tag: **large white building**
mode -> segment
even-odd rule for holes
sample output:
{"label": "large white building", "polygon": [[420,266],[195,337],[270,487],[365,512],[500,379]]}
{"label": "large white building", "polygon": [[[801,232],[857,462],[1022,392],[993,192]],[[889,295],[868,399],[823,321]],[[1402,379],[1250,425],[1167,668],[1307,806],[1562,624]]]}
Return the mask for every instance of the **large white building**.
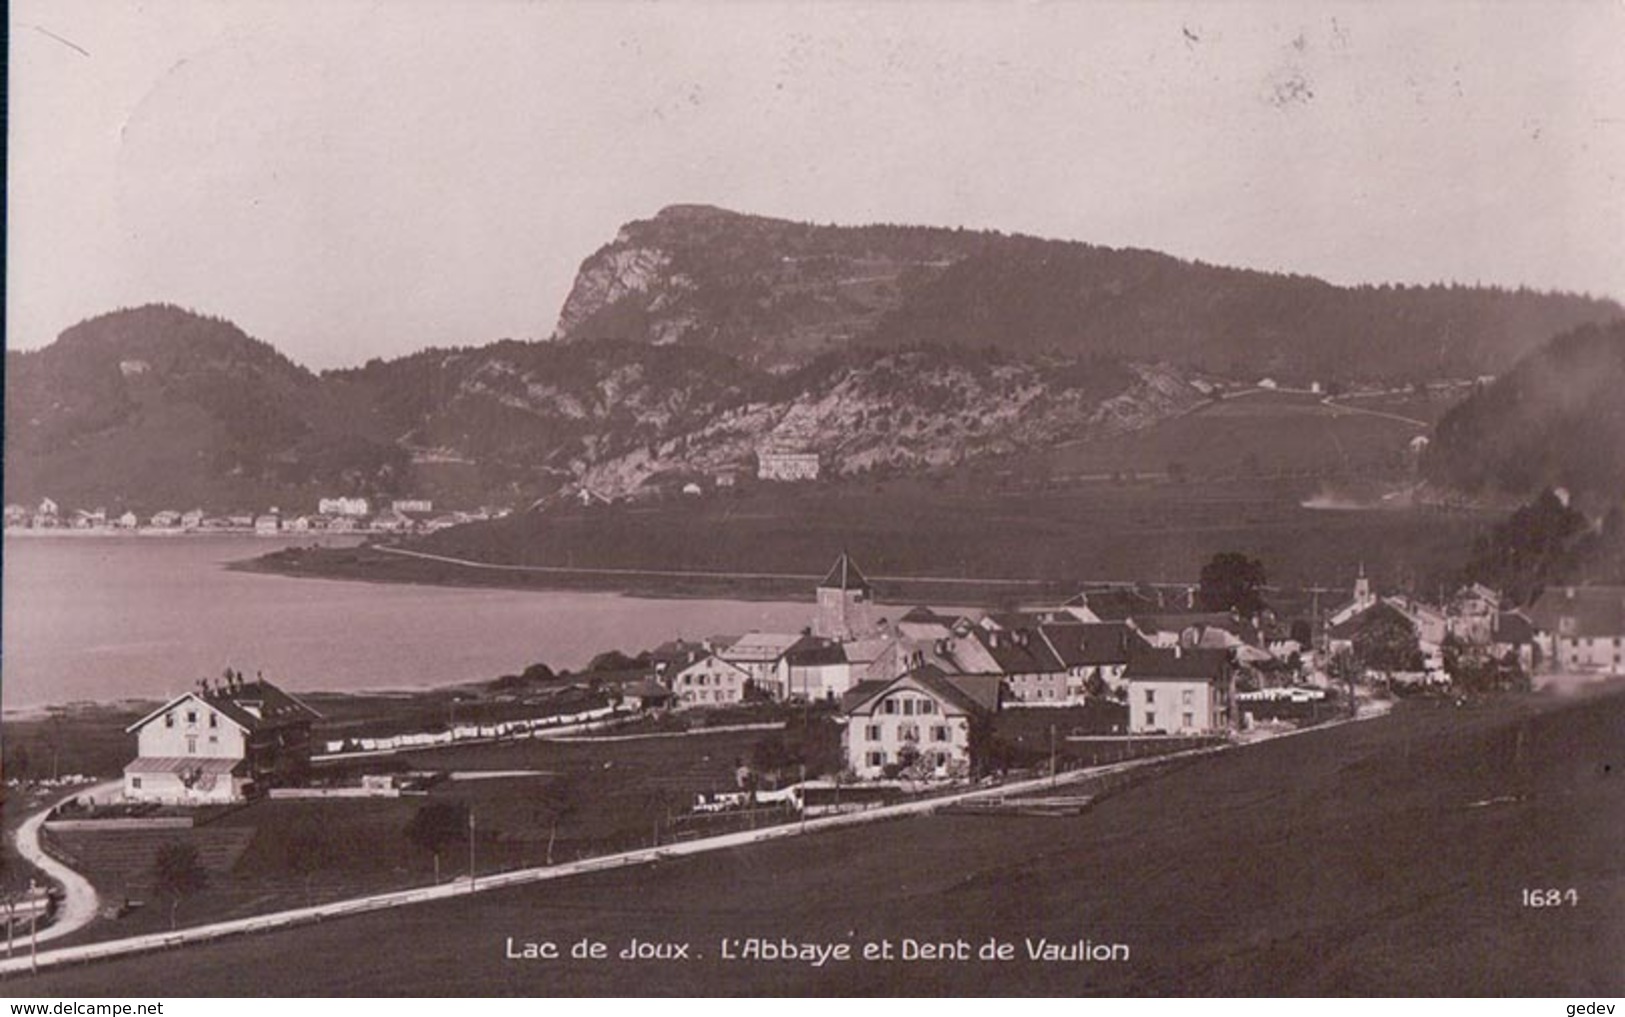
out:
{"label": "large white building", "polygon": [[252,791],[301,776],[309,761],[311,724],[320,714],[264,680],[243,681],[237,678],[180,695],[125,729],[138,735],[138,756],[124,769],[124,791],[126,799],[177,804],[220,804],[239,801]]}
{"label": "large white building", "polygon": [[760,480],[775,481],[806,481],[819,479],[821,465],[818,453],[783,451],[765,449],[758,451],[758,476]]}
{"label": "large white building", "polygon": [[1129,733],[1134,734],[1202,735],[1221,732],[1229,728],[1232,672],[1229,652],[1225,650],[1177,647],[1169,649],[1147,649],[1136,652],[1124,670],[1129,711]]}
{"label": "large white building", "polygon": [[364,517],[370,515],[370,504],[367,498],[361,497],[332,497],[320,499],[318,505],[319,514],[331,516]]}
{"label": "large white building", "polygon": [[1000,706],[1000,679],[988,676],[951,676],[928,664],[890,680],[859,683],[842,700],[843,744],[849,768],[862,780],[884,777],[887,767],[916,766],[939,777],[963,777],[971,772],[972,724],[990,719]]}

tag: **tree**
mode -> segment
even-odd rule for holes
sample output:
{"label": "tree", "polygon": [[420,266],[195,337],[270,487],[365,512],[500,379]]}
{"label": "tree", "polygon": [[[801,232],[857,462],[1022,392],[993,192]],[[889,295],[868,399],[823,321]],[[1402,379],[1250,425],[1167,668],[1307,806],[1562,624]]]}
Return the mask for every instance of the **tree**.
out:
{"label": "tree", "polygon": [[175,928],[178,908],[183,899],[204,889],[208,882],[208,874],[201,862],[197,846],[183,841],[172,841],[160,847],[155,857],[154,870],[155,888],[159,894],[171,898],[171,928]]}
{"label": "tree", "polygon": [[629,670],[638,667],[638,661],[617,650],[608,650],[593,657],[588,666],[588,672],[605,672]]}
{"label": "tree", "polygon": [[1262,589],[1266,581],[1265,567],[1261,561],[1236,552],[1222,552],[1215,555],[1201,570],[1198,600],[1203,610],[1212,612],[1237,611],[1246,616],[1253,616],[1264,610],[1265,606],[1262,596]]}
{"label": "tree", "polygon": [[1327,661],[1326,668],[1327,674],[1335,681],[1343,685],[1347,695],[1349,712],[1352,717],[1356,712],[1355,686],[1363,671],[1359,663],[1348,650],[1340,649]]}
{"label": "tree", "polygon": [[547,783],[540,791],[535,804],[538,816],[547,822],[549,830],[545,857],[547,866],[554,864],[554,849],[560,822],[577,812],[580,789],[578,777],[571,775],[564,775]]}
{"label": "tree", "polygon": [[1399,671],[1421,671],[1425,665],[1415,627],[1405,618],[1393,612],[1373,612],[1374,616],[1355,635],[1352,641],[1354,657],[1366,669],[1387,673]]}
{"label": "tree", "polygon": [[1311,622],[1302,618],[1293,620],[1290,626],[1290,639],[1295,642],[1302,648],[1308,648],[1313,642],[1313,632]]}
{"label": "tree", "polygon": [[521,676],[522,680],[527,683],[544,683],[554,681],[556,677],[551,668],[546,663],[535,663],[525,668]]}

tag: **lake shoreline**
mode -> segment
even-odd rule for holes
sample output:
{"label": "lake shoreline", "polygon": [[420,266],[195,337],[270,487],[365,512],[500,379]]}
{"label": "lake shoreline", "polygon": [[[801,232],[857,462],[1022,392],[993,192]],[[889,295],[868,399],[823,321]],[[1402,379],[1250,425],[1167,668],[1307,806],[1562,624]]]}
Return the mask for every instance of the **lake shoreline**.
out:
{"label": "lake shoreline", "polygon": [[[612,594],[641,599],[812,603],[820,576],[808,574],[756,574],[748,576],[694,571],[580,568],[537,566],[534,570],[415,557],[363,546],[343,549],[292,548],[226,564],[229,571],[352,582],[470,588]],[[1006,603],[1044,597],[1066,598],[1076,593],[1075,583],[1038,579],[1027,581],[1000,579],[909,577],[871,580],[901,612],[921,602],[940,607]]]}

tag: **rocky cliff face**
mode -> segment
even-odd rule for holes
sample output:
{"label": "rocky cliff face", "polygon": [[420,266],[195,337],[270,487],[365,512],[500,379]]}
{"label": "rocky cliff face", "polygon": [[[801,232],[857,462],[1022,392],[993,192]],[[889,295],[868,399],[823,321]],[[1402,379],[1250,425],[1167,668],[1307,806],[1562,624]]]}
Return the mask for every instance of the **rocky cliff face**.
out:
{"label": "rocky cliff face", "polygon": [[562,340],[624,340],[662,344],[680,342],[724,351],[750,364],[783,371],[872,334],[883,315],[901,306],[904,290],[982,247],[989,235],[914,227],[825,227],[740,214],[707,206],[679,205],[623,227],[614,240],[585,260],[560,315],[555,337]]}
{"label": "rocky cliff face", "polygon": [[885,225],[842,227],[794,223],[700,206],[673,206],[648,220],[634,221],[584,263],[559,321],[556,338],[569,341],[610,339],[705,346],[768,369],[785,370],[855,344],[907,349],[924,344],[996,349],[1017,355],[1103,355],[1157,361],[1244,379],[1416,381],[1498,372],[1551,336],[1584,323],[1612,320],[1625,312],[1614,302],[1570,295],[1459,286],[1335,286],[1313,278],[1211,266],[1152,252],[985,232]]}
{"label": "rocky cliff face", "polygon": [[1098,439],[1151,424],[1196,405],[1203,397],[1176,371],[1158,365],[1104,361],[979,362],[972,356],[937,349],[845,358],[837,365],[810,369],[781,397],[728,409],[700,429],[584,467],[582,485],[607,496],[627,495],[653,478],[752,469],[759,449],[778,448],[818,453],[827,473],[845,477],[882,469],[915,470],[952,466],[971,460],[1049,447],[1063,442]]}

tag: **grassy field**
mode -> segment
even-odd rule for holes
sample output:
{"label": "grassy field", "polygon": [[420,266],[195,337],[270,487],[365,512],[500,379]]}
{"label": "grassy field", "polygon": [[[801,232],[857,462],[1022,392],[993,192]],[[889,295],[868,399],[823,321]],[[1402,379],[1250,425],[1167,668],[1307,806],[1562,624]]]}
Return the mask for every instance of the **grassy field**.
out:
{"label": "grassy field", "polygon": [[[1301,504],[1322,487],[1316,479],[1167,483],[1041,485],[1002,493],[913,478],[868,484],[758,491],[738,497],[595,509],[564,509],[446,531],[414,546],[435,554],[546,569],[536,572],[487,570],[408,558],[367,549],[294,551],[261,560],[261,566],[290,574],[382,581],[621,590],[648,595],[805,598],[842,548],[853,553],[889,603],[1000,603],[1075,591],[1085,581],[1193,582],[1205,562],[1219,551],[1239,551],[1264,559],[1273,582],[1347,587],[1361,564],[1383,585],[1418,582],[1459,567],[1490,518],[1423,510],[1316,511]],[[932,583],[932,577],[1014,580],[1010,583]],[[715,576],[662,576],[637,570],[687,570]]]}
{"label": "grassy field", "polygon": [[1161,476],[1175,470],[1196,481],[1279,474],[1343,477],[1403,473],[1408,441],[1425,428],[1399,420],[1357,411],[1362,408],[1426,421],[1446,407],[1444,400],[1401,395],[1349,400],[1346,408],[1324,405],[1319,396],[1282,392],[1254,392],[1205,405],[1188,414],[1114,439],[1069,445],[1034,457],[1055,477],[1097,477],[1122,472]]}
{"label": "grassy field", "polygon": [[[435,854],[409,838],[407,829],[418,809],[434,804],[465,806],[476,816],[475,862],[482,873],[544,863],[551,839],[554,859],[560,861],[650,845],[658,838],[702,835],[782,819],[765,813],[700,821],[685,816],[697,793],[735,790],[735,767],[766,733],[748,731],[626,741],[560,742],[533,740],[507,744],[465,746],[374,761],[368,768],[503,773],[500,777],[443,780],[426,795],[386,799],[262,800],[211,818],[190,831],[56,832],[54,840],[110,901],[133,900],[146,904],[117,921],[97,923],[71,939],[77,943],[165,930],[169,925],[168,902],[155,891],[153,869],[158,849],[173,840],[195,844],[210,872],[209,886],[182,902],[176,916],[182,925],[240,917],[321,901],[432,883],[436,872]],[[469,861],[468,839],[460,836],[440,853],[439,872],[443,880],[467,874]],[[302,854],[317,870],[306,874]]]}
{"label": "grassy field", "polygon": [[[1333,407],[1308,394],[1256,391],[1214,402],[1150,428],[1117,437],[967,463],[932,474],[840,478],[809,485],[745,484],[731,493],[587,508],[566,505],[442,532],[412,545],[431,554],[543,569],[537,572],[480,570],[353,549],[287,552],[253,566],[291,574],[382,581],[624,591],[663,596],[809,597],[810,585],[843,548],[854,553],[872,576],[889,577],[880,594],[894,602],[987,603],[1046,596],[1086,581],[1190,582],[1217,551],[1240,551],[1264,559],[1277,582],[1344,587],[1362,562],[1380,583],[1432,585],[1460,565],[1489,517],[1414,509],[1328,511],[1304,507],[1307,500],[1352,492],[1369,502],[1412,481],[1408,442],[1451,403],[1448,397],[1398,393],[1349,398]],[[1018,580],[1022,583],[931,583],[930,577]]]}
{"label": "grassy field", "polygon": [[[1625,857],[1617,848],[1625,797],[1620,753],[1625,733],[1625,694],[1588,698],[1512,697],[1459,708],[1433,701],[1404,704],[1389,718],[1266,743],[1186,765],[1111,796],[1081,816],[1060,818],[939,816],[902,820],[195,948],[16,980],[7,990],[36,995],[216,993],[601,994],[624,992],[751,994],[1619,995],[1625,989]],[[824,943],[929,941],[1010,942],[1016,955],[1008,961],[745,962],[721,957],[721,941],[750,937]],[[601,941],[618,950],[630,940],[691,943],[689,961],[513,960],[504,955],[509,940]],[[1025,938],[1125,944],[1127,961],[1029,961]],[[1574,888],[1578,904],[1541,909],[1523,906],[1524,888]]]}

